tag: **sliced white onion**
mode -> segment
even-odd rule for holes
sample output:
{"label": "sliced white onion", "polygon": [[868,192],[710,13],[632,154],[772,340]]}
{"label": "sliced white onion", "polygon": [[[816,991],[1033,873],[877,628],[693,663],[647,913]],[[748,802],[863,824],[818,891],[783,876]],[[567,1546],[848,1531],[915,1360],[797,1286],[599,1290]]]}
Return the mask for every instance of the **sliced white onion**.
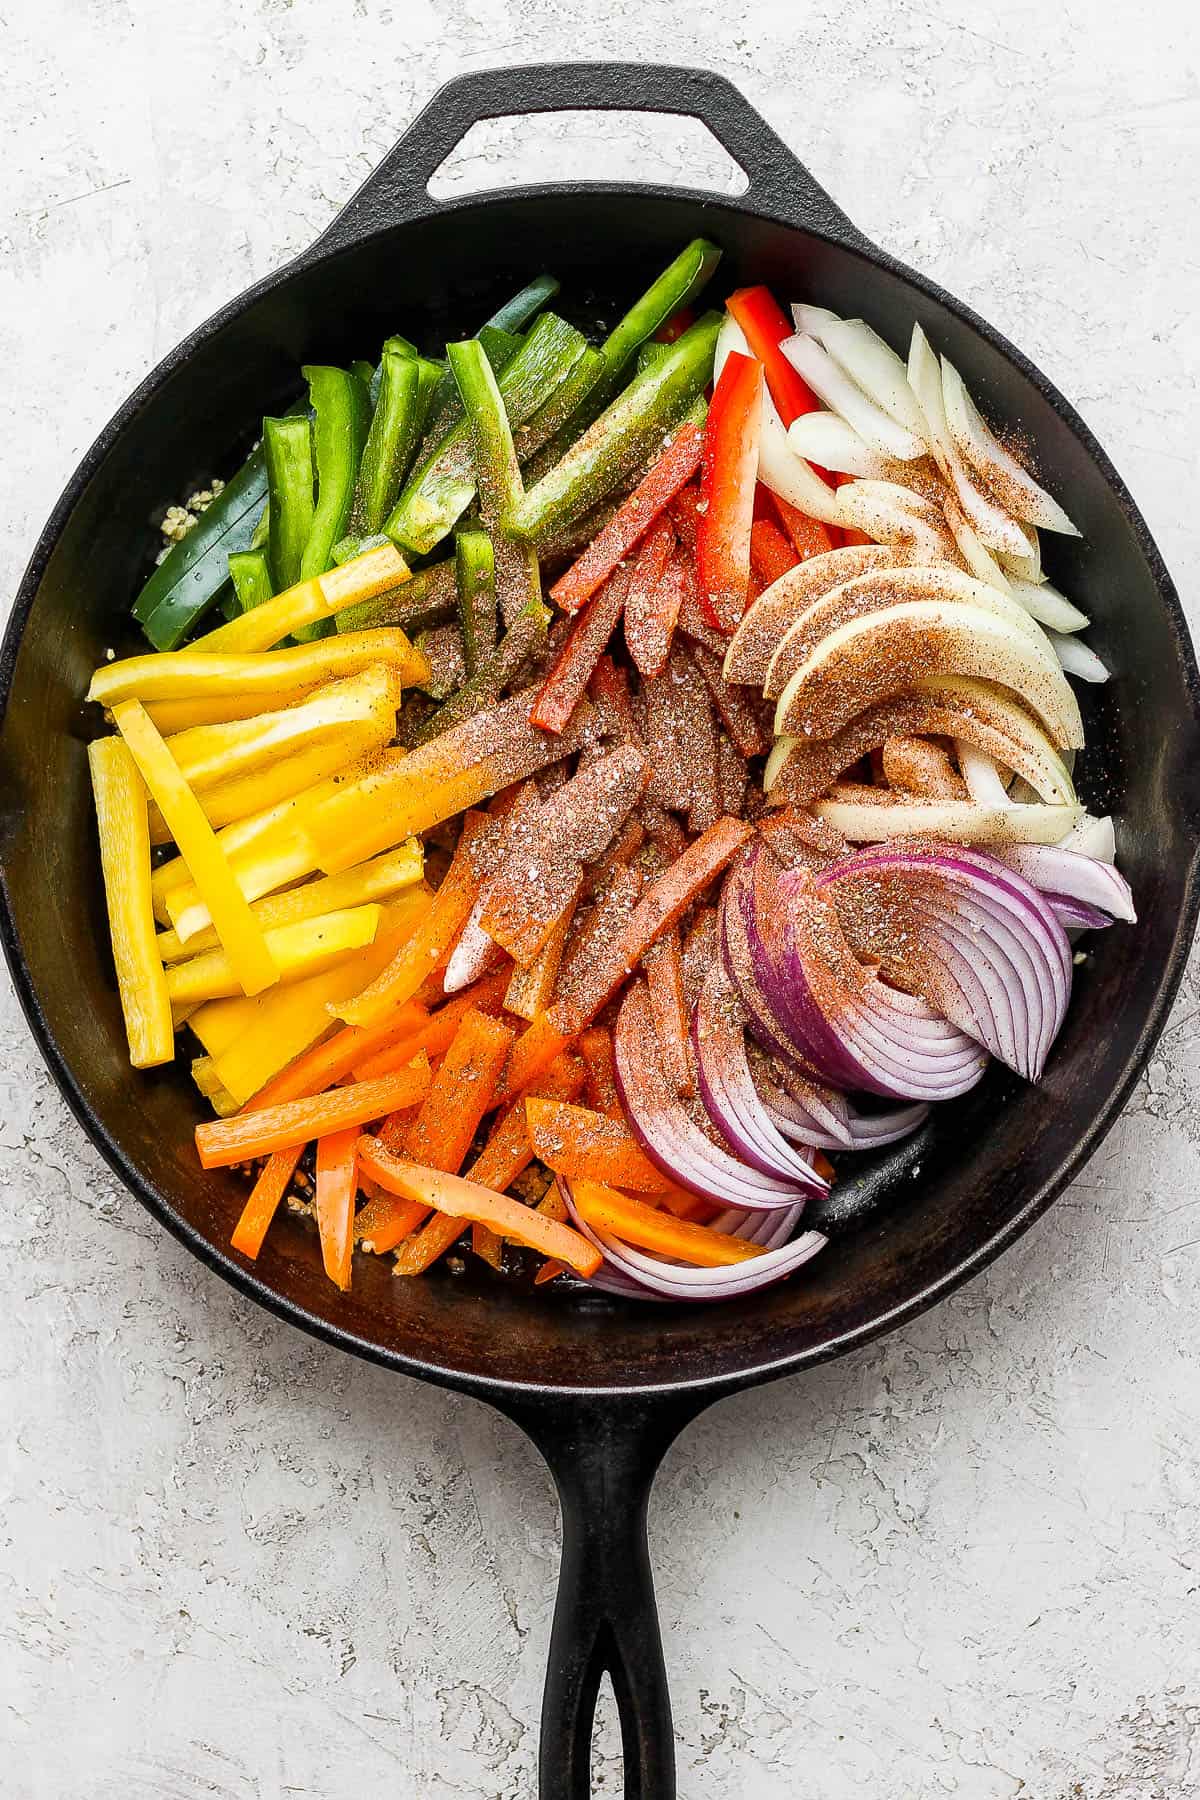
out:
{"label": "sliced white onion", "polygon": [[483,929],[479,921],[487,903],[486,893],[477,902],[447,964],[443,980],[443,990],[447,997],[470,985],[503,960],[504,952]]}
{"label": "sliced white onion", "polygon": [[1090,622],[1089,618],[1047,581],[1033,582],[1017,577],[1010,577],[1009,590],[1039,623],[1056,633],[1072,633],[1086,628]]}
{"label": "sliced white onion", "polygon": [[962,740],[955,740],[955,750],[960,770],[971,798],[978,806],[1006,809],[1012,804],[996,763],[992,757]]}
{"label": "sliced white onion", "polygon": [[1040,540],[1036,528],[1023,523],[1022,528],[1028,547],[1027,552],[1019,556],[1005,551],[998,552],[999,561],[1008,575],[1034,583],[1040,583],[1046,579],[1042,569]]}
{"label": "sliced white onion", "polygon": [[942,511],[962,557],[972,574],[1003,592],[1011,593],[1009,581],[997,558],[983,543],[969,522],[955,495],[947,490],[941,503]]}
{"label": "sliced white onion", "polygon": [[960,452],[1013,516],[1043,529],[1078,537],[1079,532],[1063,509],[1000,442],[981,415],[956,368],[943,356],[941,360],[943,400],[948,428]]}
{"label": "sliced white onion", "polygon": [[866,395],[814,337],[798,334],[780,344],[782,352],[828,407],[844,418],[869,446],[884,454],[902,461],[914,461],[927,453],[927,445],[922,437],[900,425],[880,406]]}
{"label": "sliced white onion", "polygon": [[813,411],[796,418],[788,428],[789,447],[799,455],[833,471],[864,477],[885,479],[896,470],[896,459],[886,456],[869,446],[854,429],[835,413],[827,411]]}
{"label": "sliced white onion", "polygon": [[1102,684],[1110,680],[1110,672],[1097,654],[1076,637],[1050,630],[1046,632],[1063,669],[1068,673],[1088,683]]}
{"label": "sliced white onion", "polygon": [[907,488],[894,483],[871,479],[860,479],[844,484],[838,491],[839,518],[841,523],[863,531],[877,542],[895,546],[907,552],[915,564],[957,563],[956,548],[953,537],[939,509]]}
{"label": "sliced white onion", "polygon": [[967,465],[953,439],[946,420],[939,363],[919,325],[914,325],[908,365],[909,381],[927,420],[932,452],[945,478],[949,481],[969,521],[987,548],[1020,556],[1028,554],[1028,543],[1021,525],[999,506]]}
{"label": "sliced white onion", "polygon": [[927,439],[927,425],[908,380],[905,363],[877,333],[861,319],[829,322],[815,335],[833,358],[867,396],[905,430],[924,443]]}
{"label": "sliced white onion", "polygon": [[826,326],[840,323],[839,315],[827,309],[813,305],[801,303],[794,303],[791,308],[792,315],[796,331],[819,338]]}
{"label": "sliced white onion", "polygon": [[1003,807],[978,806],[972,801],[893,803],[823,800],[814,804],[812,811],[853,843],[879,843],[895,837],[922,836],[966,844],[1059,843],[1080,817],[1080,808],[1039,804],[1007,804]]}
{"label": "sliced white onion", "polygon": [[1115,864],[1116,852],[1114,823],[1111,816],[1098,817],[1085,813],[1073,830],[1059,841],[1059,848],[1075,851],[1081,854],[1109,864]]}
{"label": "sliced white onion", "polygon": [[[840,523],[837,494],[789,444],[786,430],[768,390],[764,386],[760,430],[758,478],[773,492],[810,517],[828,524]],[[714,381],[718,380],[730,352],[752,356],[747,340],[736,320],[728,314],[719,330],[714,363]]]}

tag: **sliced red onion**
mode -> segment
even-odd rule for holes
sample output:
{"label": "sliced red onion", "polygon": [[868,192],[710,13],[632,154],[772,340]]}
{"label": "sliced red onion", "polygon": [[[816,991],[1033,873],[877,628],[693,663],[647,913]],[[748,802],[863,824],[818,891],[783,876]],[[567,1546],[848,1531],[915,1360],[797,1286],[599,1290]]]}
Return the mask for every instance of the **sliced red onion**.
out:
{"label": "sliced red onion", "polygon": [[776,1126],[789,1139],[816,1149],[848,1149],[852,1147],[849,1105],[844,1094],[800,1075],[756,1044],[748,1045],[748,1059],[752,1078],[759,1096]]}
{"label": "sliced red onion", "polygon": [[916,1104],[875,1113],[851,1112],[850,1125],[854,1150],[864,1151],[877,1149],[901,1140],[919,1128],[928,1117],[931,1109],[927,1104]]}
{"label": "sliced red onion", "polygon": [[1062,846],[1020,845],[1007,847],[997,852],[998,859],[1009,865],[1034,887],[1057,900],[1071,900],[1091,909],[1098,909],[1124,922],[1135,923],[1137,917],[1129,884],[1110,863]]}
{"label": "sliced red onion", "polygon": [[822,1233],[809,1231],[794,1240],[775,1243],[773,1239],[794,1229],[795,1217],[786,1225],[786,1213],[772,1233],[772,1245],[762,1256],[717,1269],[687,1267],[649,1254],[624,1243],[605,1232],[595,1231],[580,1215],[569,1183],[561,1182],[561,1189],[574,1225],[604,1256],[606,1265],[591,1278],[589,1284],[628,1298],[653,1298],[711,1302],[738,1297],[784,1280],[823,1248],[827,1240]]}
{"label": "sliced red onion", "polygon": [[816,1071],[804,1062],[796,1045],[789,1039],[758,984],[748,932],[748,921],[753,915],[752,906],[743,904],[753,877],[753,860],[741,859],[733,865],[724,885],[720,907],[722,958],[747,1011],[747,1023],[751,1034],[762,1048],[803,1077],[817,1080]]}
{"label": "sliced red onion", "polygon": [[640,980],[630,985],[620,1007],[614,1041],[616,1078],[624,1110],[636,1139],[655,1165],[688,1190],[726,1206],[731,1204],[754,1210],[786,1207],[805,1195],[824,1194],[829,1185],[810,1168],[787,1182],[740,1162],[730,1151],[711,1141],[682,1104],[661,1067],[646,984]]}
{"label": "sliced red onion", "polygon": [[1056,894],[1052,891],[1042,890],[1043,896],[1066,931],[1102,929],[1110,927],[1114,921],[1108,913],[1067,896]]}
{"label": "sliced red onion", "polygon": [[746,1054],[743,1010],[735,988],[720,961],[711,966],[692,1014],[691,1027],[700,1095],[712,1121],[743,1161],[766,1174],[805,1182],[812,1174],[811,1164],[800,1155],[776,1128],[755,1087]]}
{"label": "sliced red onion", "polygon": [[[817,885],[830,892],[840,881],[883,872],[913,879],[912,910],[922,924],[921,950],[951,977],[951,985],[934,986],[948,1016],[1000,1059],[1031,1080],[1038,1080],[1069,1003],[1072,974],[1071,949],[1061,924],[1036,888],[1000,859],[954,846],[873,846],[821,873]],[[943,896],[930,889],[931,875],[945,884]]]}

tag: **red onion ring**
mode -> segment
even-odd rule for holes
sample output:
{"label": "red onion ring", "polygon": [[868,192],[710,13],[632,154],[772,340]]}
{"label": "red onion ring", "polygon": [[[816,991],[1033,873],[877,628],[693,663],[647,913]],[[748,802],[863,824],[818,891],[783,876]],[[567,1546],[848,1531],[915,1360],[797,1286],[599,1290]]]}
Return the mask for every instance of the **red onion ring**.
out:
{"label": "red onion ring", "polygon": [[[1071,901],[1129,923],[1135,923],[1137,917],[1129,884],[1112,865],[1077,852],[1056,846],[1015,845],[996,851],[997,858],[1008,865],[1055,904]],[[1080,923],[1073,918],[1062,923]]]}

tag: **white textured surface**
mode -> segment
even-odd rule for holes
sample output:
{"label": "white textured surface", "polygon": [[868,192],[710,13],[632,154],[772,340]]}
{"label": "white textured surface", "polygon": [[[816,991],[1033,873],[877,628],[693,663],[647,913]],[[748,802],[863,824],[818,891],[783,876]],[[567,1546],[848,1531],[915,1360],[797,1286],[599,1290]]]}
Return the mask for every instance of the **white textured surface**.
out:
{"label": "white textured surface", "polygon": [[[0,591],[11,593],[32,539],[79,454],[128,389],[190,325],[315,235],[438,82],[465,67],[561,55],[685,57],[731,74],[870,235],[980,307],[1076,400],[1138,495],[1186,596],[1200,565],[1195,429],[1200,301],[1200,26],[1187,0],[1136,11],[1116,0],[829,0],[536,6],[519,0],[224,0],[190,10],[164,0],[6,0],[0,11],[0,412],[6,421]],[[195,1265],[113,1184],[50,1086],[6,987],[0,1002],[0,1148],[3,1152],[0,1541],[0,1791],[19,1800],[274,1800],[281,1796],[524,1799],[532,1793],[536,1720],[555,1574],[558,1522],[546,1475],[516,1431],[484,1410],[325,1351],[260,1314]],[[986,1277],[904,1333],[822,1372],[717,1406],[674,1449],[655,1495],[651,1532],[674,1687],[682,1800],[1009,1800],[1174,1800],[1200,1790],[1200,1488],[1197,1475],[1198,985],[1193,979],[1130,1111],[1073,1191]],[[631,136],[582,120],[488,131],[445,181],[466,188],[534,174],[549,143],[561,170],[725,175],[713,146],[640,124]],[[617,1792],[612,1731],[602,1741],[603,1793]]]}

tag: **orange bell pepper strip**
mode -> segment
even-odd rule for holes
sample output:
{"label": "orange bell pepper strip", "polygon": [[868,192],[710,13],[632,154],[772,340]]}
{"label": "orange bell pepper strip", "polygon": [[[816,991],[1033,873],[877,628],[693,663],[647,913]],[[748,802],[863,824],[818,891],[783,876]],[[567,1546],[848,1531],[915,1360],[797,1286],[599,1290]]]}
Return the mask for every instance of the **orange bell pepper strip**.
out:
{"label": "orange bell pepper strip", "polygon": [[376,1079],[403,1067],[424,1049],[431,1061],[446,1054],[465,1014],[473,1008],[494,1017],[502,1011],[510,973],[507,967],[483,977],[461,993],[389,1039],[363,1061],[352,1064],[355,1080]]}
{"label": "orange bell pepper strip", "polygon": [[645,746],[633,708],[628,673],[624,666],[616,663],[611,656],[605,654],[598,659],[588,685],[588,691],[599,713],[608,715],[621,739],[635,748],[644,751]]}
{"label": "orange bell pepper strip", "polygon": [[684,594],[685,576],[680,557],[674,553],[675,543],[673,529],[668,522],[660,522],[647,537],[638,555],[625,604],[624,635],[631,658],[642,675],[651,678],[661,674],[668,660]]}
{"label": "orange bell pepper strip", "polygon": [[317,1141],[315,1208],[323,1262],[327,1276],[344,1292],[350,1288],[354,1229],[354,1213],[357,1188],[357,1149],[360,1133],[357,1124],[344,1130],[327,1134]]}
{"label": "orange bell pepper strip", "polygon": [[684,989],[681,943],[678,928],[673,928],[650,947],[643,960],[656,1033],[665,1071],[679,1095],[689,1098],[695,1091],[689,1042],[689,1015]]}
{"label": "orange bell pepper strip", "polygon": [[514,1035],[510,1029],[473,1007],[466,1012],[407,1135],[403,1150],[412,1160],[447,1173],[458,1172],[483,1117],[493,1103],[496,1087],[512,1047]]}
{"label": "orange bell pepper strip", "polygon": [[768,749],[769,737],[747,690],[739,684],[725,681],[721,659],[703,645],[696,644],[691,647],[692,659],[702,675],[731,743],[744,759],[764,753]]}
{"label": "orange bell pepper strip", "polygon": [[798,564],[799,559],[790,540],[773,520],[766,518],[755,518],[751,530],[750,555],[752,572],[768,586]]}
{"label": "orange bell pepper strip", "polygon": [[594,1110],[613,1118],[623,1119],[624,1115],[616,1083],[615,1062],[611,1033],[604,1027],[592,1027],[581,1033],[578,1046],[585,1070],[585,1091],[588,1104]]}
{"label": "orange bell pepper strip", "polygon": [[359,1166],[383,1187],[453,1217],[487,1225],[500,1235],[510,1237],[545,1256],[556,1258],[586,1277],[594,1273],[602,1260],[599,1252],[578,1233],[514,1199],[460,1177],[397,1160],[375,1138],[365,1137],[359,1147]]}
{"label": "orange bell pepper strip", "polygon": [[[529,1165],[534,1155],[528,1129],[523,1096],[513,1103],[496,1123],[478,1158],[466,1172],[466,1179],[503,1193]],[[458,1239],[462,1230],[462,1220],[440,1214],[430,1219],[417,1236],[404,1245],[397,1259],[396,1274],[408,1275],[421,1274]],[[539,1093],[551,1099],[575,1100],[583,1088],[583,1071],[575,1058],[563,1054],[552,1063],[536,1086]]]}
{"label": "orange bell pepper strip", "polygon": [[[600,958],[582,993],[568,1004],[559,1000],[550,1008],[540,1032],[544,1040],[557,1031],[563,1044],[596,1017],[608,1000],[612,998],[653,944],[679,921],[683,914],[722,871],[753,834],[753,826],[728,816],[719,819],[650,884],[638,902],[612,948]],[[514,1049],[514,1063],[524,1041],[524,1036]]]}
{"label": "orange bell pepper strip", "polygon": [[[353,1070],[358,1079],[371,1079],[403,1065],[411,1056],[386,1068],[362,1070],[376,1058],[376,1052],[386,1050],[398,1036],[401,1042],[418,1035],[430,1013],[415,999],[400,1008],[396,1017],[371,1030],[346,1026],[296,1059],[254,1095],[244,1110],[257,1109],[294,1099],[312,1097],[339,1082]],[[419,1042],[411,1054],[416,1055],[422,1046]]]}
{"label": "orange bell pepper strip", "polygon": [[683,1220],[601,1183],[586,1179],[572,1182],[572,1195],[580,1215],[592,1228],[652,1253],[673,1258],[700,1267],[730,1266],[764,1254],[762,1247],[689,1220]]}
{"label": "orange bell pepper strip", "polygon": [[231,1246],[251,1260],[256,1258],[305,1146],[300,1142],[286,1149],[273,1152],[261,1171],[231,1237]]}
{"label": "orange bell pepper strip", "polygon": [[760,285],[736,290],[726,301],[726,308],[741,328],[752,354],[763,364],[768,388],[785,428],[796,418],[820,408],[820,401],[804,379],[783,354],[780,344],[795,334],[795,328],[766,286]]}
{"label": "orange bell pepper strip", "polygon": [[468,813],[458,848],[427,915],[387,968],[367,987],[350,1001],[338,1003],[332,1010],[348,1024],[368,1028],[381,1022],[416,994],[425,978],[446,960],[469,917],[479,892],[479,882],[471,854],[471,842],[487,815]]}
{"label": "orange bell pepper strip", "polygon": [[710,404],[704,437],[704,457],[696,545],[700,605],[710,625],[725,634],[731,633],[746,608],[750,577],[750,545],[762,410],[763,364],[733,351],[724,365]]}
{"label": "orange bell pepper strip", "polygon": [[[513,1042],[512,1031],[473,1007],[461,1014],[459,1025],[421,1106],[402,1137],[387,1124],[378,1136],[385,1149],[402,1148],[405,1156],[442,1172],[457,1173],[489,1105]],[[366,1208],[360,1226],[376,1254],[391,1250],[425,1219],[427,1208],[409,1198],[390,1197]]]}
{"label": "orange bell pepper strip", "polygon": [[566,1030],[560,1028],[555,1005],[538,1016],[515,1041],[498,1097],[501,1103],[511,1100],[528,1088],[571,1043],[578,1031],[568,1020]]}
{"label": "orange bell pepper strip", "polygon": [[681,426],[637,486],[578,559],[551,587],[551,596],[564,611],[576,612],[592,597],[641,540],[677,494],[691,480],[700,466],[704,441],[704,430],[692,420]]}
{"label": "orange bell pepper strip", "polygon": [[529,717],[532,724],[546,732],[563,733],[584,695],[589,681],[621,615],[630,576],[629,567],[616,570],[576,617],[535,699]]}
{"label": "orange bell pepper strip", "polygon": [[778,495],[772,494],[772,501],[799,560],[802,562],[840,546],[846,539],[842,528],[828,526],[823,522],[812,518]]}
{"label": "orange bell pepper strip", "polygon": [[364,1125],[420,1098],[430,1086],[430,1072],[426,1058],[380,1081],[349,1085],[313,1098],[300,1099],[198,1125],[194,1133],[201,1164],[206,1169],[230,1166],[357,1125]]}
{"label": "orange bell pepper strip", "polygon": [[589,1178],[649,1193],[661,1192],[673,1185],[642,1151],[624,1122],[586,1108],[531,1096],[525,1102],[527,1122],[534,1154],[548,1167],[568,1179]]}

